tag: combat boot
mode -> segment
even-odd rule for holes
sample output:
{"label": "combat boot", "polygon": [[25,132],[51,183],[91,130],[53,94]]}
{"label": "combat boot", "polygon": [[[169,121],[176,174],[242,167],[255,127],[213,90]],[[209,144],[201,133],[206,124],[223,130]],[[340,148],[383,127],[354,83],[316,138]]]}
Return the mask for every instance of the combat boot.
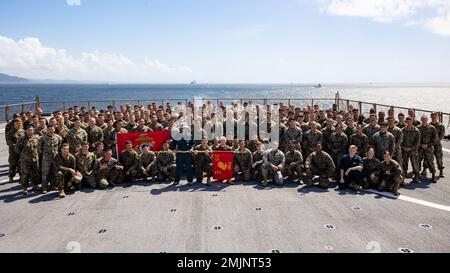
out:
{"label": "combat boot", "polygon": [[268,182],[267,178],[264,178],[262,182],[262,186],[265,187],[267,187],[268,183]]}
{"label": "combat boot", "polygon": [[443,169],[440,169],[439,173],[439,177],[441,178],[445,178],[444,171]]}
{"label": "combat boot", "polygon": [[22,193],[23,195],[27,195],[28,194],[28,190],[27,187],[22,187]]}
{"label": "combat boot", "polygon": [[313,180],[312,179],[308,179],[307,182],[306,186],[309,188],[313,186]]}
{"label": "combat boot", "polygon": [[9,183],[13,183],[14,182],[14,178],[12,177],[9,178]]}
{"label": "combat boot", "polygon": [[304,183],[302,177],[299,177],[298,180],[298,184],[300,185],[304,185]]}
{"label": "combat boot", "polygon": [[413,180],[411,181],[414,183],[419,183],[420,181],[420,177],[419,173],[416,173],[414,176]]}
{"label": "combat boot", "polygon": [[65,189],[60,189],[58,192],[59,197],[61,198],[65,198],[66,196],[64,190]]}
{"label": "combat boot", "polygon": [[432,182],[430,183],[437,183],[437,181],[435,173],[432,173],[432,177],[430,181]]}
{"label": "combat boot", "polygon": [[426,168],[424,168],[421,173],[420,175],[422,176],[426,176],[427,175],[427,171]]}
{"label": "combat boot", "polygon": [[211,185],[211,178],[209,177],[207,177],[207,181],[206,185],[209,186]]}
{"label": "combat boot", "polygon": [[42,194],[47,194],[48,192],[47,188],[46,187],[42,187]]}

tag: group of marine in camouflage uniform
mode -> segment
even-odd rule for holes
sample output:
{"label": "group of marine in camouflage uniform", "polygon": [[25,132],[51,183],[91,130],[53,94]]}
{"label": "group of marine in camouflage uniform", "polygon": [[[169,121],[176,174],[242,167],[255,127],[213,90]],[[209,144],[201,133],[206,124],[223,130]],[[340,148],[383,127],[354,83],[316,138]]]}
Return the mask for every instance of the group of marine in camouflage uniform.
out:
{"label": "group of marine in camouflage uniform", "polygon": [[[204,134],[201,140],[166,141],[161,152],[153,152],[147,144],[134,150],[131,142],[117,156],[115,135],[130,132],[148,132],[171,129],[183,117],[177,110],[168,103],[165,107],[153,103],[146,107],[139,105],[122,105],[119,110],[111,106],[104,110],[80,108],[76,106],[65,112],[54,111],[50,118],[45,118],[40,107],[34,112],[16,114],[5,128],[6,140],[9,147],[9,172],[10,182],[19,173],[23,193],[28,194],[30,179],[34,190],[41,190],[43,194],[56,189],[61,198],[65,197],[65,192],[74,189],[81,189],[83,185],[103,189],[119,184],[124,181],[135,181],[139,179],[158,181],[166,180],[179,184],[182,172],[186,171],[189,185],[194,185],[194,177],[199,184],[207,177],[206,185],[210,185],[213,174],[212,161],[212,151],[228,151],[234,154],[234,181],[241,180],[245,181],[258,180],[264,187],[271,181],[278,185],[297,180],[298,184],[310,187],[317,183],[319,187],[328,188],[334,179],[340,188],[389,190],[398,195],[400,186],[406,184],[405,178],[412,178],[412,182],[417,183],[427,174],[427,168],[431,173],[431,182],[437,183],[437,168],[440,178],[444,176],[442,141],[445,134],[445,126],[439,122],[439,113],[432,113],[430,123],[427,116],[422,116],[418,122],[413,108],[409,110],[406,117],[402,112],[395,118],[393,107],[387,113],[370,110],[370,117],[365,117],[356,109],[351,108],[344,112],[334,109],[323,110],[317,105],[302,108],[279,103],[279,142],[260,139],[257,135],[250,136],[246,131],[246,139],[237,139],[236,127],[241,123],[247,131],[250,123],[260,124],[236,110],[227,111],[222,103],[214,107],[222,107],[224,115],[223,119],[212,114],[202,114],[202,128],[213,128],[222,134],[210,140]],[[231,121],[235,129],[234,134],[226,131],[225,122]],[[407,173],[409,161],[412,167],[412,173]],[[190,102],[187,108],[195,106]],[[236,104],[231,109],[239,109]],[[186,125],[179,132],[184,132]]]}

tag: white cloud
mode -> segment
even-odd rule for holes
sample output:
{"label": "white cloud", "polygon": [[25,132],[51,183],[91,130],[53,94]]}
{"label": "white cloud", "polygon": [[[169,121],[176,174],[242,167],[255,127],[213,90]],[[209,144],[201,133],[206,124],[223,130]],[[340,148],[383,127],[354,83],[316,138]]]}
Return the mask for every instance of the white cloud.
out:
{"label": "white cloud", "polygon": [[321,10],[331,15],[341,16],[362,17],[369,18],[376,22],[387,23],[399,23],[405,26],[417,26],[425,28],[436,34],[444,36],[450,36],[450,0],[325,0]]}
{"label": "white cloud", "polygon": [[80,6],[81,4],[81,0],[66,0],[66,3],[70,6]]}
{"label": "white cloud", "polygon": [[0,71],[7,73],[35,79],[53,79],[62,80],[67,79],[76,80],[99,81],[150,82],[164,82],[168,81],[182,82],[189,81],[193,70],[188,67],[183,65],[178,65],[170,66],[159,61],[146,58],[140,62],[135,62],[123,55],[96,51],[88,53],[83,53],[78,57],[71,56],[63,49],[57,49],[44,46],[38,38],[26,38],[17,41],[0,35]]}

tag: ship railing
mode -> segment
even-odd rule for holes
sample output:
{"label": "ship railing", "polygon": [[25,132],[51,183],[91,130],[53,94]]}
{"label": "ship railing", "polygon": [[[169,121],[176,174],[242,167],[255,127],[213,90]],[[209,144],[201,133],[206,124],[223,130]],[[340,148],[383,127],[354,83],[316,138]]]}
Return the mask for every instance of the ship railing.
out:
{"label": "ship railing", "polygon": [[[133,106],[136,105],[148,105],[155,103],[159,106],[169,103],[173,106],[179,103],[186,104],[191,101],[194,102],[194,99],[178,98],[152,99],[126,99],[104,100],[68,100],[42,101],[37,96],[34,101],[5,105],[0,106],[0,122],[7,122],[11,120],[14,113],[20,113],[29,111],[33,111],[38,107],[42,107],[47,114],[57,111],[66,111],[71,107],[76,106],[88,109],[95,107],[99,109],[105,109],[109,106],[113,106],[115,109],[119,109],[121,105],[129,104]],[[241,104],[248,103],[265,105],[270,104],[281,103],[302,108],[308,106],[318,105],[322,109],[330,109],[334,107],[338,109],[346,111],[357,108],[363,115],[368,116],[372,108],[378,112],[383,111],[387,113],[389,109],[393,108],[396,118],[399,113],[403,113],[407,116],[408,111],[411,107],[396,106],[384,104],[369,102],[340,98],[337,92],[335,98],[290,98],[286,99],[274,98],[202,98],[203,104],[208,101],[217,105],[221,103],[228,105],[232,103],[239,103]],[[450,127],[450,113],[438,112],[440,121],[447,127]],[[413,108],[416,112],[416,118],[419,119],[421,115],[428,115],[437,111]]]}

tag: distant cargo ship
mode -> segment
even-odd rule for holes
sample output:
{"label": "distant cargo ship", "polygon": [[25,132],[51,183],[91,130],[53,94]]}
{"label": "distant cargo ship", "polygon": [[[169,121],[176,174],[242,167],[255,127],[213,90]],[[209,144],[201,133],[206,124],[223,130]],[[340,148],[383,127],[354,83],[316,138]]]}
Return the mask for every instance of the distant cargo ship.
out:
{"label": "distant cargo ship", "polygon": [[197,83],[195,80],[190,83],[192,85],[196,85]]}
{"label": "distant cargo ship", "polygon": [[316,88],[322,88],[322,86],[319,82],[319,84],[314,86]]}

